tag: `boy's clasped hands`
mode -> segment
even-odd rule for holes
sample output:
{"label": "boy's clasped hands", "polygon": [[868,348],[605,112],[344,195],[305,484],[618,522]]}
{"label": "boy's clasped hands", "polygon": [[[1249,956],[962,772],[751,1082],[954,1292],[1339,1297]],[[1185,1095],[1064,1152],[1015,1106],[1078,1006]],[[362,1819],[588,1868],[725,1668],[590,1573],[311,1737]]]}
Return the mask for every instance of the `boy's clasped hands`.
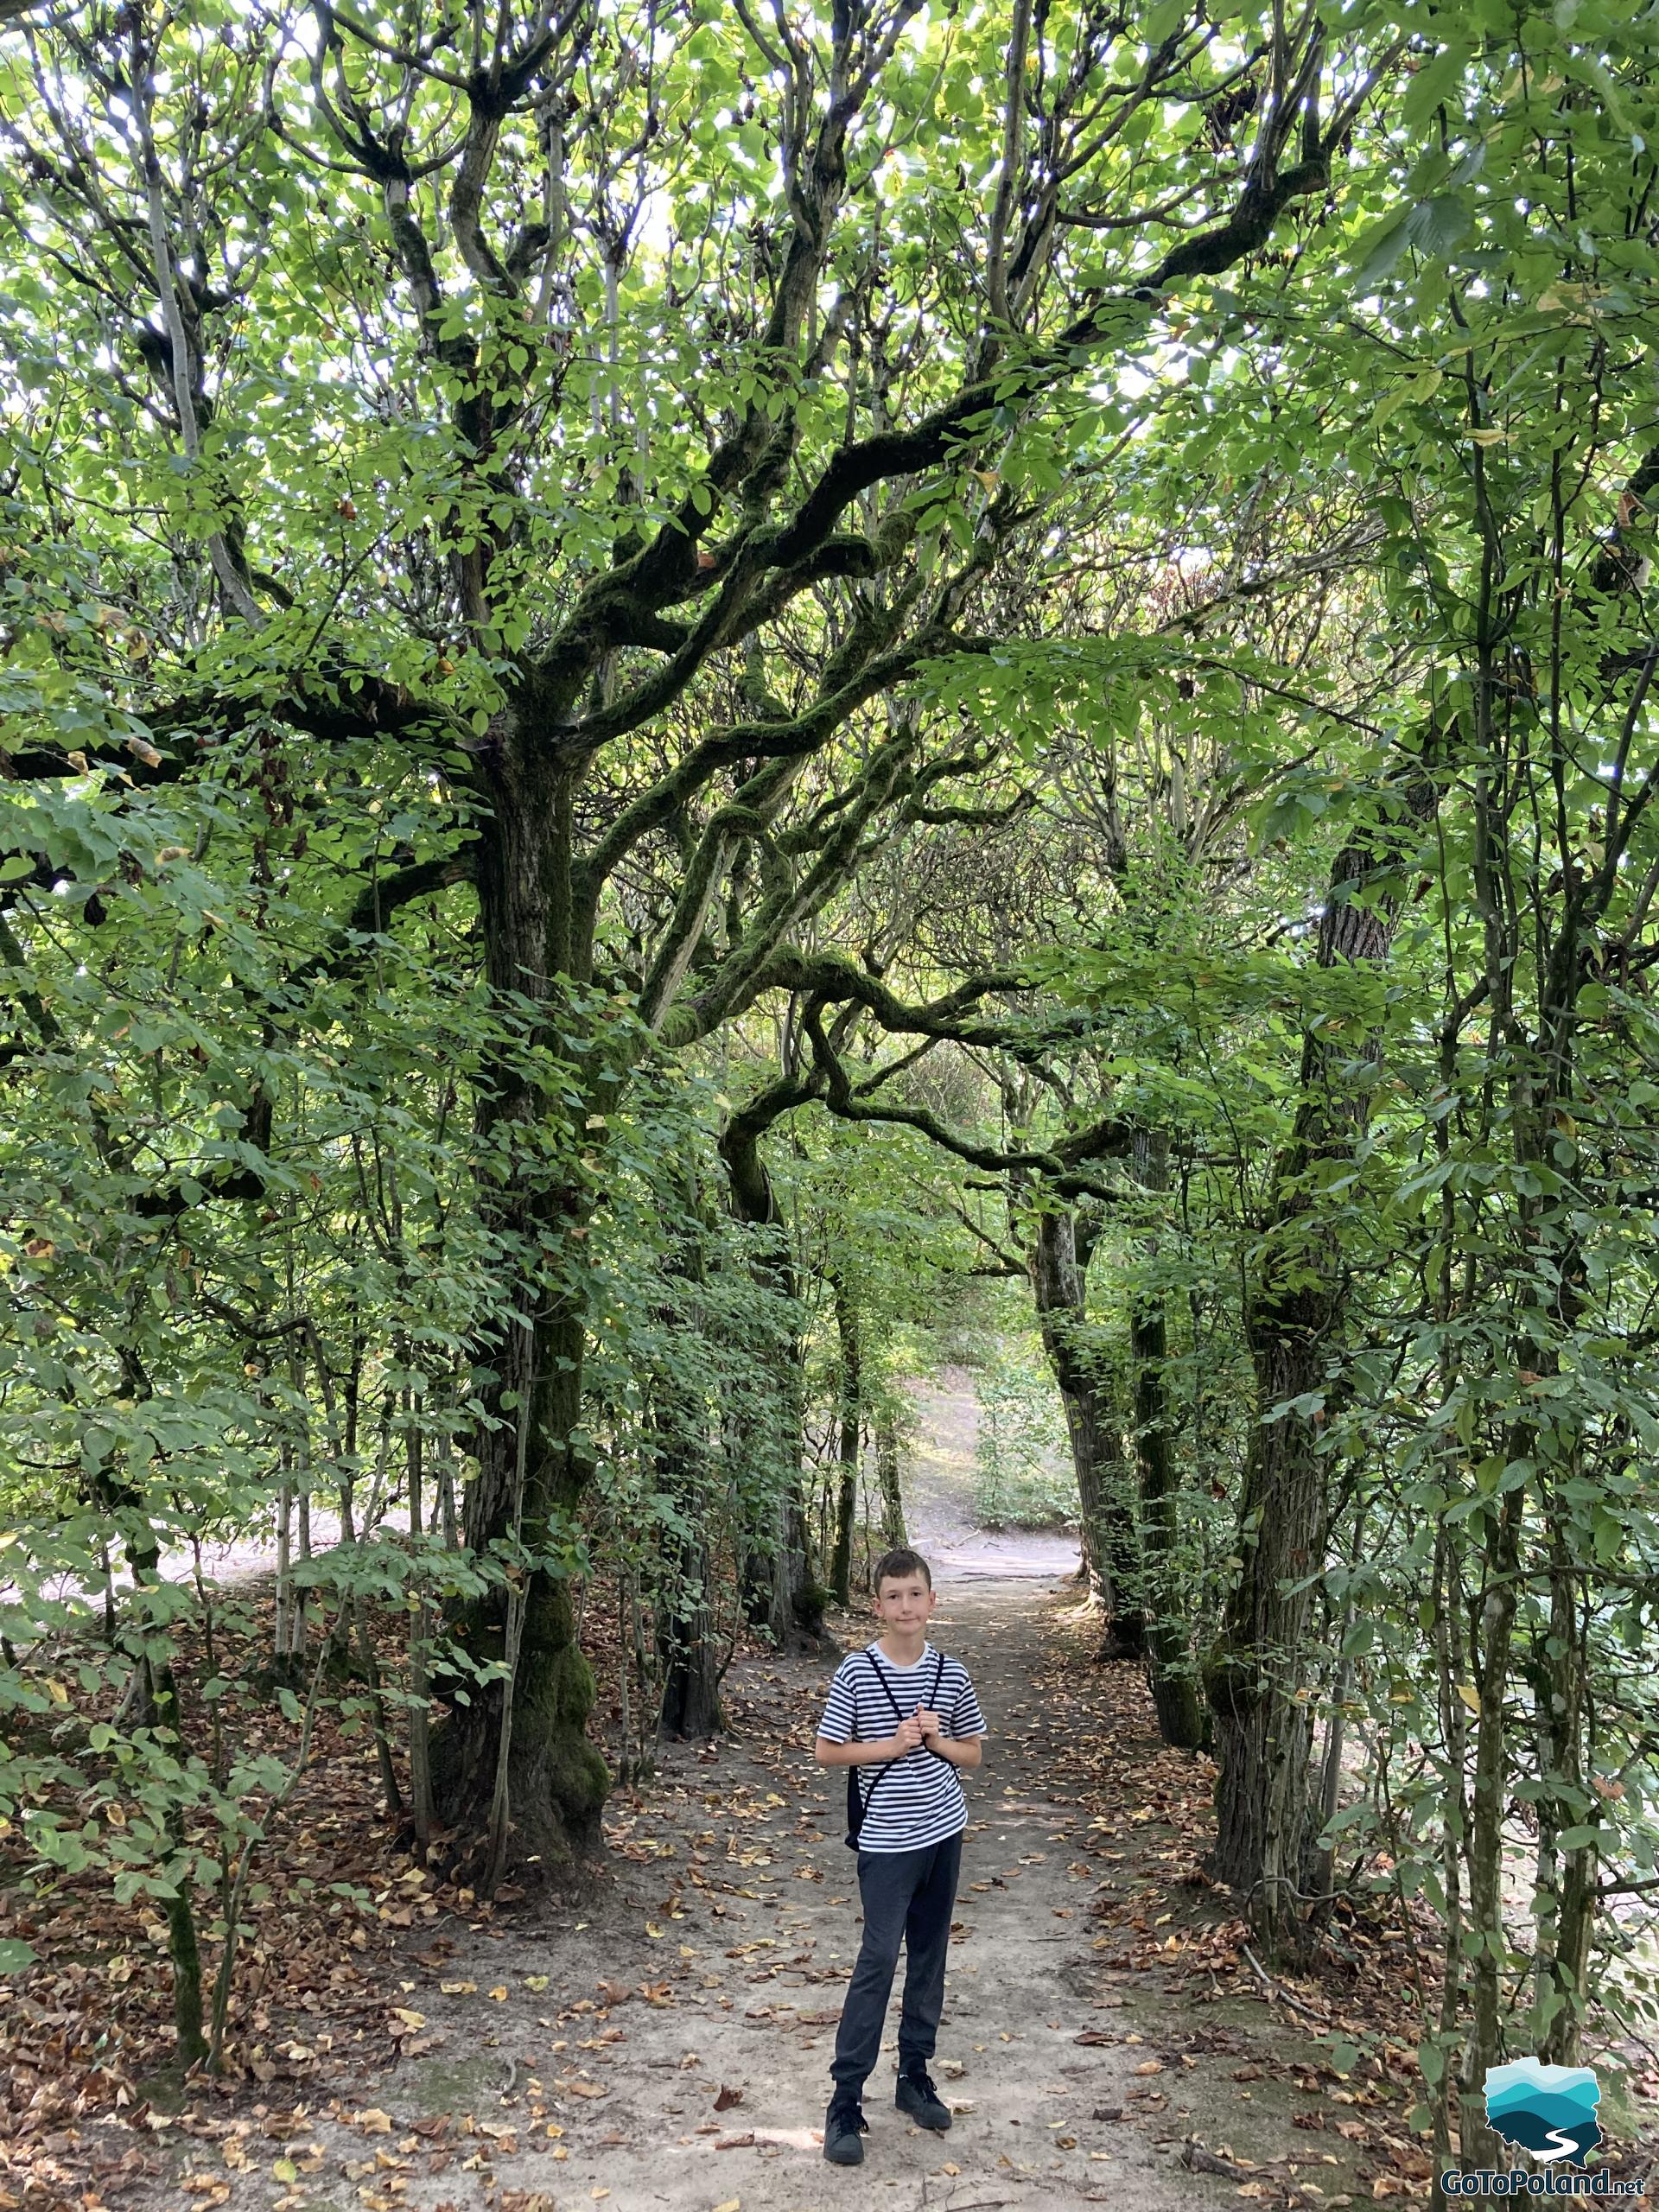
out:
{"label": "boy's clasped hands", "polygon": [[919,1707],[912,1716],[901,1721],[891,1741],[903,1752],[907,1752],[938,1738],[943,1731],[940,1715],[928,1708]]}

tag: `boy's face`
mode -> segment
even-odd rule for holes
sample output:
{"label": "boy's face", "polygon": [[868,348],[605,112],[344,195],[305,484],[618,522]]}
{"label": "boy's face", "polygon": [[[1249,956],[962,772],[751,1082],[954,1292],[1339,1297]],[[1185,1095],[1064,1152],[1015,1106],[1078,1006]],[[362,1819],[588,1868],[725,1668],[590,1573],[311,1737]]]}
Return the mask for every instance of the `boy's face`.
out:
{"label": "boy's face", "polygon": [[937,1595],[922,1575],[916,1573],[903,1577],[885,1576],[878,1587],[874,1602],[876,1617],[887,1626],[909,1633],[926,1624],[937,1605]]}

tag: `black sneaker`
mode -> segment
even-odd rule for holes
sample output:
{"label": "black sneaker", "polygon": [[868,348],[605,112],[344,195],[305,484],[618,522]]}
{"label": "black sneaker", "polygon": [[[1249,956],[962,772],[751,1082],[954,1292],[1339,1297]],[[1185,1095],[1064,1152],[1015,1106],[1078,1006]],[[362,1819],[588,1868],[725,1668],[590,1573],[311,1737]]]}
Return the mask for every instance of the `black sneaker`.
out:
{"label": "black sneaker", "polygon": [[924,2067],[916,2066],[899,2075],[895,2099],[896,2109],[911,2115],[920,2126],[937,2132],[947,2131],[952,2125],[952,2113],[938,2095],[936,2086]]}
{"label": "black sneaker", "polygon": [[858,2097],[839,2094],[833,2098],[827,2110],[823,2134],[823,2155],[826,2160],[842,2165],[855,2165],[863,2162],[864,2153],[861,2136],[869,2132]]}

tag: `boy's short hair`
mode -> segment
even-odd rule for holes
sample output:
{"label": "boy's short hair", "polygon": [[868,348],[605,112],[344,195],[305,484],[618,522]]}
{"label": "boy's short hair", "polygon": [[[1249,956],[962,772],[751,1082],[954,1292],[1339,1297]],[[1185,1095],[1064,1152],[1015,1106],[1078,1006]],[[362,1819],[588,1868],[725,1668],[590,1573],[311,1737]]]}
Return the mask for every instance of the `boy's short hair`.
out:
{"label": "boy's short hair", "polygon": [[873,1570],[871,1587],[879,1598],[884,1579],[903,1579],[919,1574],[930,1590],[932,1586],[931,1570],[925,1559],[915,1549],[906,1546],[890,1548],[876,1562]]}

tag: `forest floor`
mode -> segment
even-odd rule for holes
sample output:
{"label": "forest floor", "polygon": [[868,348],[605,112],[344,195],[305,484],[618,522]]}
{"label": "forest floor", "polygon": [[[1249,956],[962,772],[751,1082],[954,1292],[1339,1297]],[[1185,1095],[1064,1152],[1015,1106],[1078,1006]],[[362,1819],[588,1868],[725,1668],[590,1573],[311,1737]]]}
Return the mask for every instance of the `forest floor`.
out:
{"label": "forest floor", "polygon": [[850,2172],[823,2164],[819,2139],[838,2004],[859,1937],[854,1862],[843,1845],[841,1782],[814,1765],[809,1747],[830,1662],[742,1659],[728,1679],[730,1732],[715,1745],[671,1748],[652,1780],[612,1800],[607,1872],[578,1903],[482,1916],[448,1908],[405,1937],[383,1985],[405,2033],[404,2056],[383,2064],[372,2031],[359,2058],[346,2022],[303,2081],[164,2116],[144,2176],[131,2173],[123,2203],[318,2212],[550,2212],[603,2202],[615,2212],[815,2212],[817,2207],[964,2212],[1112,2202],[1135,2212],[1251,2198],[1314,2209],[1426,2194],[1427,2160],[1402,2126],[1405,2053],[1383,2046],[1366,2080],[1338,2076],[1311,2024],[1266,2002],[1238,1950],[1243,1932],[1196,1874],[1195,1833],[1210,1779],[1203,1763],[1160,1749],[1135,1670],[1089,1664],[1094,1624],[1070,1592],[1027,1579],[943,1580],[936,1639],[969,1667],[990,1722],[984,1766],[975,1775],[938,2075],[957,2115],[948,2136],[925,2134],[893,2108],[888,2056],[868,2086],[867,2164]]}
{"label": "forest floor", "polygon": [[[810,1745],[835,1656],[739,1655],[724,1685],[728,1729],[716,1742],[665,1746],[654,1775],[611,1797],[605,1867],[579,1894],[485,1905],[410,1863],[373,1817],[372,1768],[360,1742],[340,1746],[275,1852],[282,1870],[237,2011],[239,2074],[185,2084],[129,2061],[119,2119],[98,2081],[118,2079],[112,2050],[162,2048],[164,1959],[96,1917],[108,1904],[60,1891],[56,1921],[17,1923],[54,1962],[30,1977],[0,2041],[20,2126],[0,2148],[0,2211],[156,2212],[555,2212],[588,2205],[683,2212],[971,2212],[1113,2202],[1131,2212],[1253,2200],[1306,2212],[1428,2193],[1424,2143],[1406,2128],[1416,2072],[1402,2024],[1410,1962],[1399,1937],[1345,1923],[1323,1981],[1269,1982],[1245,1948],[1245,1929],[1200,1872],[1214,1775],[1206,1760],[1161,1748],[1140,1669],[1091,1662],[1099,1625],[1065,1578],[1076,1550],[1064,1536],[989,1536],[970,1526],[948,1407],[938,1409],[912,1501],[914,1529],[939,1566],[935,1641],[969,1668],[989,1723],[984,1765],[975,1774],[937,2075],[957,2115],[948,2135],[925,2134],[893,2108],[890,2046],[867,2090],[867,2163],[855,2171],[826,2166],[820,2141],[836,2018],[860,1935],[855,1862],[844,1846],[842,1777],[816,1767]],[[364,1901],[325,1907],[327,1881],[345,1874]],[[867,1617],[835,1623],[843,1643],[868,1637]]]}

